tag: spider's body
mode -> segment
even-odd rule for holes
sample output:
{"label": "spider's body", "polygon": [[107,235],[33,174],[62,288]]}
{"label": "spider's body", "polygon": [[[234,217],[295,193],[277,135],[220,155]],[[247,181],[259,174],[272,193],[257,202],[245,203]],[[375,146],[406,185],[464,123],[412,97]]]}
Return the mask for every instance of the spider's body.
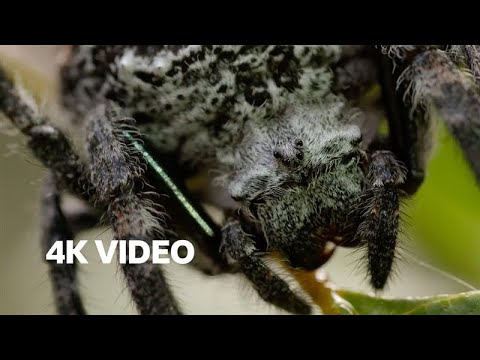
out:
{"label": "spider's body", "polygon": [[[95,105],[113,101],[121,106],[123,116],[135,119],[138,128],[158,151],[177,159],[176,164],[190,170],[210,168],[231,197],[244,204],[262,200],[272,202],[267,211],[261,209],[259,216],[266,219],[271,207],[282,207],[282,202],[275,203],[278,198],[293,197],[285,202],[297,211],[289,213],[278,208],[278,233],[272,234],[269,243],[310,236],[312,229],[303,229],[302,223],[323,221],[328,224],[330,215],[324,211],[321,219],[315,219],[316,203],[329,201],[336,207],[331,212],[340,231],[346,230],[346,216],[365,184],[363,172],[346,177],[333,172],[327,176],[325,170],[344,155],[354,156],[360,149],[361,134],[358,113],[353,112],[351,103],[340,94],[334,95],[332,91],[334,75],[330,67],[341,58],[341,48],[337,46],[217,46],[161,47],[149,49],[128,46],[103,48],[95,46],[79,48],[63,71],[67,108],[77,111],[76,117],[81,123]],[[305,198],[293,191],[287,190],[302,182],[302,189],[318,180],[322,184],[314,185]],[[299,233],[281,228],[292,221],[297,224]],[[320,260],[319,253],[326,241],[316,243],[317,250],[310,255]],[[110,59],[109,69],[97,59]],[[328,188],[336,189],[329,200]],[[296,140],[302,140],[302,150],[295,144]],[[374,82],[373,76],[368,83],[360,84],[366,87]],[[339,185],[343,181],[352,182],[347,186]],[[107,69],[99,74],[98,68]],[[152,55],[146,56],[150,49]]]}
{"label": "spider's body", "polygon": [[[62,135],[46,122],[28,124],[29,109],[19,109],[20,100],[9,82],[2,78],[1,89],[7,95],[0,107],[31,140],[30,146],[54,173],[54,182],[89,201],[107,214],[117,238],[152,240],[173,228],[178,233],[183,224],[161,220],[154,198],[144,189],[143,182],[151,183],[151,176],[144,169],[145,158],[132,143],[138,135],[163,159],[174,165],[179,174],[210,170],[216,184],[234,200],[223,206],[240,210],[231,213],[219,233],[199,242],[199,247],[218,269],[239,268],[253,283],[262,298],[292,312],[307,313],[311,308],[264,264],[260,254],[276,249],[294,267],[314,269],[322,265],[332,253],[329,244],[366,247],[369,273],[373,288],[382,289],[390,274],[395,252],[400,197],[415,193],[422,180],[431,144],[430,108],[436,107],[462,145],[477,174],[480,170],[480,103],[478,95],[479,49],[475,45],[440,48],[432,46],[393,46],[380,49],[366,46],[94,46],[74,47],[62,69],[63,103],[73,116],[75,126],[84,131],[86,160],[81,160]],[[121,265],[134,299],[142,313],[174,313],[178,310],[159,269],[146,265]],[[52,266],[53,279],[60,292],[57,302],[61,311],[73,313],[81,312],[73,271]],[[69,220],[64,217],[56,198],[47,197],[45,203],[55,214],[45,225],[46,243],[69,234]],[[382,87],[382,101],[366,103],[362,100],[368,89],[379,83]],[[388,139],[380,138],[376,131],[382,113],[388,115],[391,133]],[[470,69],[471,77],[460,70],[459,65]],[[451,89],[455,89],[456,102],[451,100]],[[65,279],[70,280],[67,287],[59,285]]]}

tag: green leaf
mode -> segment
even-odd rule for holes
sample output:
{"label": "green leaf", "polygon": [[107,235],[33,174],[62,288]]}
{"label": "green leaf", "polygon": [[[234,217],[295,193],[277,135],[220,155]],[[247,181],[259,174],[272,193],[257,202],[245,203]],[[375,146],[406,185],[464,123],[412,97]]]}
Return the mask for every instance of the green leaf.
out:
{"label": "green leaf", "polygon": [[471,168],[465,159],[459,145],[449,133],[446,126],[442,125],[438,137],[438,145],[433,157],[427,168],[425,181],[415,196],[406,202],[402,210],[407,214],[409,226],[405,224],[404,229],[410,236],[428,256],[428,260],[443,269],[469,282],[480,288],[480,243],[479,239],[480,229],[480,187],[476,180]]}
{"label": "green leaf", "polygon": [[383,298],[346,290],[336,290],[336,293],[351,305],[354,314],[387,315],[480,315],[480,291],[474,291],[449,295],[439,295],[430,297],[395,299],[391,299]]}

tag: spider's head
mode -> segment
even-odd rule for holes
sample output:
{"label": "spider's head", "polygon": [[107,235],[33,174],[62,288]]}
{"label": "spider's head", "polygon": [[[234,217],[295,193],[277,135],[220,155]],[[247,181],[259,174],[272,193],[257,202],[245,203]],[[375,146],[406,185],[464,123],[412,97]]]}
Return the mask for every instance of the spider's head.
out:
{"label": "spider's head", "polygon": [[365,184],[365,177],[362,165],[361,133],[360,128],[352,123],[352,113],[340,102],[333,102],[326,106],[306,109],[300,107],[284,113],[281,118],[272,119],[272,126],[252,128],[240,153],[239,159],[243,159],[230,186],[230,193],[235,200],[241,203],[246,220],[266,242],[268,248],[279,250],[289,261],[291,266],[312,269],[319,267],[328,257],[328,242],[342,243],[349,227],[348,214],[354,209]]}

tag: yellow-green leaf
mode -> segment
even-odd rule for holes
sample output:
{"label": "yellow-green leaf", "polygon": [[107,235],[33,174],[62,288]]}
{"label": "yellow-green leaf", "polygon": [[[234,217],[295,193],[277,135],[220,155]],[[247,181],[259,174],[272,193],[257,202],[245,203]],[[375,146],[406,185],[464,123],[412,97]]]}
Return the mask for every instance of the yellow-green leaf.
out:
{"label": "yellow-green leaf", "polygon": [[346,290],[336,290],[337,294],[347,301],[352,306],[354,314],[389,315],[480,315],[480,291],[474,291],[449,295],[439,295],[430,297],[394,299],[383,298]]}

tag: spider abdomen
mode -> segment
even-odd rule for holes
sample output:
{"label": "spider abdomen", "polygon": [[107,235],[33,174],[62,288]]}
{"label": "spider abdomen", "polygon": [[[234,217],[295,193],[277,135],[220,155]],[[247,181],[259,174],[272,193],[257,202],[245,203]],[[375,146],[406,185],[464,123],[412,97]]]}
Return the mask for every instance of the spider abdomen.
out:
{"label": "spider abdomen", "polygon": [[[338,60],[340,53],[339,46],[246,46],[236,45],[232,46],[155,46],[150,47],[128,46],[83,46],[75,47],[69,61],[63,68],[64,101],[69,109],[84,115],[95,103],[112,100],[118,103],[129,117],[140,113],[148,122],[141,124],[145,134],[157,143],[161,151],[177,151],[183,139],[197,136],[203,131],[206,145],[220,137],[223,130],[231,133],[248,121],[262,122],[284,110],[287,105],[308,99],[318,100],[330,91],[332,80],[329,65]],[[241,123],[233,129],[227,129],[230,122]]]}

